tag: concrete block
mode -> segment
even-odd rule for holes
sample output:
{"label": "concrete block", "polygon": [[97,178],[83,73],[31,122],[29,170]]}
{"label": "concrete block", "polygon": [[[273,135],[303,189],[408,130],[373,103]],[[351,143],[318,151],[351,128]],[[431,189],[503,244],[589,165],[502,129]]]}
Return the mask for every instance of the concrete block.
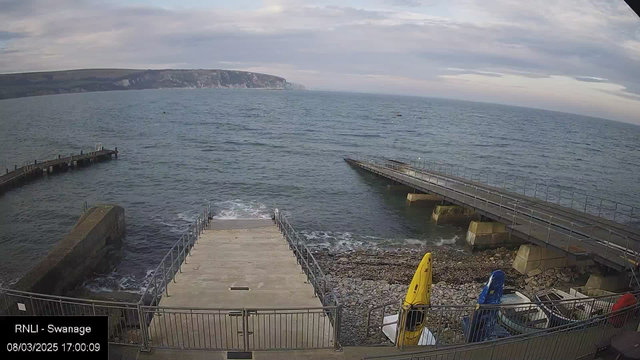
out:
{"label": "concrete block", "polygon": [[478,220],[480,216],[470,209],[454,205],[442,206],[444,205],[440,205],[435,207],[432,215],[432,220],[437,224],[465,224],[473,220]]}
{"label": "concrete block", "polygon": [[28,272],[15,284],[14,288],[23,291],[62,295],[71,290],[84,281],[86,275],[101,265],[102,261],[110,246],[115,245],[119,242],[124,234],[125,228],[124,209],[116,205],[99,205],[91,208],[84,213],[76,225],[66,237],[56,244],[49,254]]}
{"label": "concrete block", "polygon": [[521,239],[514,236],[510,236],[505,224],[498,222],[487,222],[471,221],[469,227],[466,237],[466,240],[469,246],[473,249],[481,249],[501,247],[503,246],[518,245],[525,242]]}
{"label": "concrete block", "polygon": [[407,201],[410,205],[423,204],[429,204],[438,203],[444,200],[442,197],[436,195],[426,194],[408,193],[407,196]]}
{"label": "concrete block", "polygon": [[616,273],[618,274],[605,276],[598,274],[591,274],[584,288],[591,289],[597,289],[612,292],[617,292],[626,289],[629,285],[629,281],[625,273]]}
{"label": "concrete block", "polygon": [[589,265],[591,260],[581,261],[571,261],[565,254],[530,244],[525,245],[521,245],[512,266],[519,272],[524,275],[535,269],[539,269],[543,271],[552,268],[557,268],[575,265],[582,266]]}

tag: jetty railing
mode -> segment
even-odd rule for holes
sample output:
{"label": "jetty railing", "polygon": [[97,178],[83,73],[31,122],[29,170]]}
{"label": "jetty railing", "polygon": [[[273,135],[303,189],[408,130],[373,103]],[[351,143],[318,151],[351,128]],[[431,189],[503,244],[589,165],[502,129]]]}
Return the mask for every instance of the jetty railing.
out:
{"label": "jetty railing", "polygon": [[315,295],[319,297],[323,305],[328,306],[338,306],[339,302],[334,291],[328,284],[326,276],[300,234],[292,227],[287,219],[280,210],[274,209],[274,219],[278,227],[287,241],[297,260],[298,264],[300,264],[315,292]]}
{"label": "jetty railing", "polygon": [[636,331],[639,323],[640,304],[621,309],[585,320],[564,325],[549,329],[543,329],[506,338],[492,340],[486,342],[452,346],[440,349],[431,348],[425,350],[385,356],[369,356],[364,359],[409,360],[446,360],[479,359],[493,360],[502,359],[546,359],[569,360],[579,359],[594,355],[602,348],[607,346],[611,338],[626,331]]}
{"label": "jetty railing", "polygon": [[399,173],[398,177],[405,177],[425,182],[426,186],[438,188],[440,193],[465,203],[487,213],[491,213],[501,219],[524,236],[535,238],[549,245],[551,239],[551,246],[558,246],[567,251],[578,255],[589,255],[581,248],[581,244],[589,244],[599,247],[598,252],[593,253],[594,257],[610,266],[623,267],[619,270],[627,269],[635,263],[640,263],[640,240],[610,229],[596,234],[598,226],[582,227],[578,221],[571,221],[557,216],[557,214],[528,205],[529,201],[519,197],[515,194],[501,193],[491,188],[440,175],[436,173],[423,171],[408,164],[390,160],[381,160],[373,158],[359,158],[358,161],[375,172],[375,167],[390,169]]}
{"label": "jetty railing", "polygon": [[150,276],[149,282],[140,298],[139,303],[143,305],[148,305],[155,306],[159,304],[163,295],[169,296],[168,282],[175,281],[175,274],[181,272],[183,263],[187,264],[188,257],[190,256],[192,248],[196,245],[199,238],[203,231],[208,229],[211,216],[211,206],[207,205],[205,209],[199,213],[196,219],[173,245]]}
{"label": "jetty railing", "polygon": [[329,318],[333,327],[334,334],[334,346],[336,349],[340,347],[340,340],[342,311],[342,307],[333,289],[328,282],[326,277],[323,271],[302,237],[291,225],[284,214],[279,209],[274,209],[273,218],[286,240],[290,248],[293,252],[299,265],[307,276],[309,283],[313,286],[315,294],[327,310],[326,314]]}
{"label": "jetty railing", "polygon": [[552,184],[546,181],[540,182],[524,177],[487,169],[475,169],[463,166],[428,160],[424,158],[410,159],[408,163],[359,155],[354,157],[356,160],[375,163],[381,160],[393,162],[399,166],[409,167],[459,178],[501,189],[514,193],[532,197],[602,218],[616,222],[640,222],[640,207],[591,195],[571,187]]}
{"label": "jetty railing", "polygon": [[[426,344],[437,348],[463,344],[484,342],[502,338],[506,338],[523,333],[533,333],[543,329],[550,330],[611,313],[614,305],[624,294],[613,294],[595,297],[584,297],[561,300],[488,305],[438,305],[403,307],[398,302],[383,304],[369,309],[367,316],[366,337],[371,340],[384,341],[383,327],[395,327],[397,331],[394,343],[401,348],[406,345],[401,340],[407,332],[422,324],[428,329],[423,339]],[[396,315],[398,320],[392,321],[385,321],[383,316]],[[640,299],[640,290],[630,293]]]}

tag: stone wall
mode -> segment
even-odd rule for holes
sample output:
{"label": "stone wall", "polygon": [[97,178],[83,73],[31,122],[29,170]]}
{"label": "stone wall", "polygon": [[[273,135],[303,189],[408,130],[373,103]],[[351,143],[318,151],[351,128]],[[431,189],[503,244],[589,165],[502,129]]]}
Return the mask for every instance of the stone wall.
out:
{"label": "stone wall", "polygon": [[124,208],[116,205],[100,205],[93,207],[83,214],[71,232],[53,248],[49,254],[18,281],[13,288],[17,290],[41,293],[63,295],[83,282],[86,276],[99,264],[110,247],[120,242],[125,230]]}

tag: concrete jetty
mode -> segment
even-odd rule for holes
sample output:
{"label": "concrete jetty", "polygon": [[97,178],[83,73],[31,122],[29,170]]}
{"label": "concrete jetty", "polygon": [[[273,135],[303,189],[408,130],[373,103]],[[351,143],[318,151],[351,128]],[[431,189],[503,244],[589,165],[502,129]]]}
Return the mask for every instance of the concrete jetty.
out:
{"label": "concrete jetty", "polygon": [[[466,178],[458,172],[443,172],[392,160],[370,158],[358,160],[347,158],[346,162],[356,167],[373,173],[416,191],[441,197],[449,205],[436,207],[434,215],[439,224],[449,216],[458,222],[465,216],[468,223],[480,216],[485,221],[493,221],[505,224],[508,232],[535,245],[563,254],[575,260],[583,260],[590,259],[619,271],[632,271],[640,262],[640,230],[623,223],[614,221],[599,215],[609,211],[602,203],[615,203],[614,220],[623,216],[630,219],[639,219],[638,209],[599,198],[599,203],[595,209],[598,215],[587,212],[588,207],[593,211],[593,204],[586,199],[581,199],[570,192],[571,207],[560,205],[561,191],[556,195],[551,194],[547,188],[530,183],[530,197],[525,183],[519,193]],[[483,237],[471,236],[476,243],[483,239],[493,239],[492,232],[482,233]],[[577,210],[574,205],[581,201],[584,209]],[[545,201],[535,195],[545,191]],[[491,226],[498,232],[505,232],[501,227]],[[547,201],[552,195],[557,199],[555,203]],[[623,214],[622,208],[627,209]]]}
{"label": "concrete jetty", "polygon": [[56,159],[42,161],[34,160],[33,164],[25,165],[21,167],[15,166],[13,170],[5,169],[4,174],[0,176],[0,195],[12,188],[45,175],[66,171],[78,167],[83,167],[95,162],[107,160],[113,157],[117,159],[118,153],[117,147],[113,150],[104,149],[104,147],[99,147],[101,149],[84,153],[82,150],[80,154],[63,157],[59,155]]}
{"label": "concrete jetty", "polygon": [[71,290],[81,283],[89,273],[95,269],[98,264],[102,263],[108,250],[120,243],[125,231],[125,212],[121,206],[110,204],[104,204],[90,207],[80,218],[76,225],[64,239],[57,243],[47,256],[32,268],[12,287],[17,290],[38,293],[65,295],[67,291]]}
{"label": "concrete jetty", "polygon": [[167,289],[168,296],[163,296],[158,307],[163,310],[156,312],[149,326],[149,332],[152,346],[209,349],[244,349],[261,350],[307,348],[329,348],[333,346],[333,328],[320,300],[314,294],[314,288],[308,281],[283,235],[271,219],[248,219],[244,220],[211,220],[208,229],[204,230],[173,282],[169,283]]}

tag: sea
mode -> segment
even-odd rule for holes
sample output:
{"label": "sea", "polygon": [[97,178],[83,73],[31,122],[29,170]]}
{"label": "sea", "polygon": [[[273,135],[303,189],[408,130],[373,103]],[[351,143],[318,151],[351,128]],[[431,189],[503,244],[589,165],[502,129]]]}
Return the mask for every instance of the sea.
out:
{"label": "sea", "polygon": [[406,206],[406,194],[387,191],[385,180],[351,167],[342,159],[355,156],[377,156],[407,161],[437,162],[558,185],[632,205],[640,205],[640,126],[571,114],[493,104],[418,97],[332,92],[198,89],[163,89],[155,90],[98,92],[0,100],[0,171],[40,160],[92,150],[97,146],[119,150],[118,159],[50,176],[13,189],[0,197],[0,285],[10,286],[49,252],[74,226],[86,205],[112,203],[125,207],[126,235],[122,246],[111,255],[109,268],[88,277],[83,287],[95,292],[141,292],[157,264],[204,207],[210,204],[217,219],[268,218],[275,207],[287,213],[294,227],[301,232],[311,246],[341,251],[368,248],[431,246],[459,246],[467,230],[453,226],[436,226],[429,221],[431,209]]}

